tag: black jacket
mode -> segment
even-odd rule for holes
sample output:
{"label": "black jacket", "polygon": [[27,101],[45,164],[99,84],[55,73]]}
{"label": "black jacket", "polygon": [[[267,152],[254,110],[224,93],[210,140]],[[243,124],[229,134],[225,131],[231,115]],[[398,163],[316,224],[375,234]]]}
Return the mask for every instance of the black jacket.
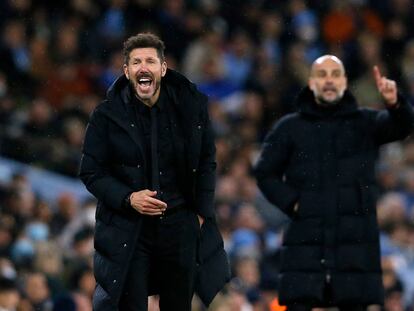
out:
{"label": "black jacket", "polygon": [[[98,200],[96,216],[94,271],[98,285],[94,301],[95,308],[101,310],[115,310],[108,305],[117,305],[119,300],[133,250],[136,243],[141,222],[140,214],[131,208],[126,208],[123,201],[128,193],[149,188],[146,171],[150,169],[144,161],[143,147],[143,138],[127,112],[126,104],[129,100],[128,82],[125,76],[120,76],[108,90],[107,97],[95,110],[91,116],[86,132],[80,169],[80,176],[87,188]],[[179,157],[178,170],[187,201],[197,214],[203,216],[206,220],[201,229],[199,253],[200,263],[196,285],[196,292],[207,306],[229,278],[229,270],[222,239],[215,222],[213,204],[215,185],[215,150],[214,139],[207,110],[207,98],[197,90],[195,86],[179,73],[169,70],[161,83],[166,90],[172,104],[167,106],[172,109],[170,113],[174,146]],[[157,287],[150,289],[151,294],[157,293]]]}
{"label": "black jacket", "polygon": [[[379,145],[407,137],[412,130],[414,118],[412,108],[399,96],[399,107],[382,111],[377,111],[358,108],[354,98],[347,90],[339,104],[330,109],[321,107],[316,104],[312,92],[306,87],[298,97],[299,111],[284,117],[277,122],[266,137],[261,155],[255,168],[255,173],[259,187],[268,200],[287,214],[292,220],[285,232],[281,256],[280,299],[283,304],[298,302],[319,304],[323,303],[323,291],[325,279],[330,278],[333,290],[333,303],[353,303],[374,304],[383,302],[383,291],[380,261],[379,238],[376,216],[377,187],[375,181],[375,166]],[[294,213],[294,204],[299,203],[298,213]]]}

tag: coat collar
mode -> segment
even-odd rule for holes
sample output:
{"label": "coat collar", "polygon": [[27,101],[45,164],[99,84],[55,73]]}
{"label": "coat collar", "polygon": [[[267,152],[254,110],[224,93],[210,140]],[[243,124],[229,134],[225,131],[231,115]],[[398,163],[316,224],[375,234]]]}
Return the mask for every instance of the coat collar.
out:
{"label": "coat collar", "polygon": [[[192,104],[194,100],[200,99],[200,96],[205,96],[198,92],[195,85],[180,73],[171,69],[167,69],[167,74],[161,79],[161,88],[165,88],[167,94],[169,98],[173,103],[175,105],[182,108],[179,110],[189,110],[191,116],[191,108],[197,106]],[[129,82],[125,75],[122,75],[117,78],[109,88],[106,94],[106,101],[104,102],[104,106],[116,114],[126,114],[125,104],[130,102],[131,98],[131,92],[129,89]]]}
{"label": "coat collar", "polygon": [[345,91],[344,95],[340,101],[335,105],[331,107],[322,107],[317,104],[313,92],[308,88],[310,87],[305,87],[299,94],[295,102],[298,109],[299,113],[319,118],[332,117],[337,117],[344,116],[356,113],[358,110],[358,106],[355,97],[347,90]]}
{"label": "coat collar", "polygon": [[[198,91],[195,85],[185,77],[176,71],[167,68],[167,73],[162,79],[161,84],[161,88],[165,88],[164,90],[169,102],[174,106],[178,120],[183,128],[183,132],[188,135],[185,137],[190,144],[194,132],[192,129],[196,127],[198,122],[199,110],[201,106],[200,102],[207,102],[207,97]],[[139,147],[143,154],[143,144],[142,140],[139,136],[136,126],[129,116],[127,105],[131,100],[132,93],[129,89],[129,82],[125,75],[122,75],[111,85],[106,94],[106,100],[104,100],[100,108],[103,113],[127,132]]]}

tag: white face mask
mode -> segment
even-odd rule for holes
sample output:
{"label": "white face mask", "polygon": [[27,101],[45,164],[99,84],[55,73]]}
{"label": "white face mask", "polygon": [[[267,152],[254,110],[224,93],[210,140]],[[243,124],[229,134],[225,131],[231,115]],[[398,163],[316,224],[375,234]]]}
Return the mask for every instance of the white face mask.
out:
{"label": "white face mask", "polygon": [[16,270],[10,265],[4,265],[1,269],[0,274],[1,272],[1,276],[2,276],[9,279],[15,279],[17,275]]}

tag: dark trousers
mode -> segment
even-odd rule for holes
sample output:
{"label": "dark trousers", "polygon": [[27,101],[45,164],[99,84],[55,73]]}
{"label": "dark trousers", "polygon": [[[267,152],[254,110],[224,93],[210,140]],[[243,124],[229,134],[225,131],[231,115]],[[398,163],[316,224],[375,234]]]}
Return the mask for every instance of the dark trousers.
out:
{"label": "dark trousers", "polygon": [[332,303],[332,286],[329,282],[325,284],[324,293],[324,300],[326,303],[326,305],[314,306],[306,304],[298,303],[296,304],[288,305],[287,311],[311,311],[313,307],[314,308],[319,307],[323,307],[327,308],[330,307],[336,307],[341,311],[364,311],[368,310],[366,305],[358,304],[344,304],[336,305]]}
{"label": "dark trousers", "polygon": [[126,311],[147,311],[149,287],[156,286],[160,297],[160,311],[191,311],[191,301],[193,296],[196,267],[197,248],[200,231],[198,219],[195,213],[187,209],[180,208],[171,213],[167,210],[163,217],[144,216],[139,238],[129,269],[119,305],[119,310]]}

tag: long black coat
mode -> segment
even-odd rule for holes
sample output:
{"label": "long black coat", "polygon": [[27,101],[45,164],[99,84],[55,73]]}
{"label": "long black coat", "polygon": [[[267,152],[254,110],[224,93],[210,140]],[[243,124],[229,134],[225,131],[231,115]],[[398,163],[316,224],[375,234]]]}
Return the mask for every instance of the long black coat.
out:
{"label": "long black coat", "polygon": [[[87,188],[98,200],[96,215],[94,271],[98,286],[94,298],[94,308],[98,310],[116,310],[134,247],[138,238],[141,221],[140,214],[131,208],[124,208],[123,201],[128,193],[148,188],[147,171],[150,169],[144,161],[143,138],[132,118],[128,115],[126,105],[129,100],[128,81],[123,75],[108,90],[107,97],[95,110],[91,116],[86,132],[80,169],[80,176]],[[229,278],[229,269],[226,255],[223,248],[223,242],[215,222],[213,204],[215,185],[215,145],[207,109],[207,98],[196,89],[185,77],[174,71],[168,70],[161,83],[167,92],[171,105],[168,105],[175,151],[180,156],[177,165],[180,177],[180,182],[185,192],[186,200],[196,213],[204,217],[205,221],[202,227],[198,252],[200,261],[196,283],[196,292],[207,306]],[[157,293],[157,289],[155,284],[150,290],[151,294]]]}
{"label": "long black coat", "polygon": [[[347,91],[339,104],[332,109],[325,109],[316,104],[312,92],[306,87],[298,97],[299,111],[284,117],[277,122],[266,137],[255,171],[259,187],[268,200],[288,215],[292,219],[284,235],[281,257],[280,292],[280,301],[285,304],[299,302],[319,304],[323,303],[323,292],[325,280],[330,278],[333,290],[333,304],[348,303],[381,304],[383,300],[378,229],[376,218],[376,205],[377,191],[374,168],[379,146],[385,143],[405,138],[412,130],[414,118],[411,107],[399,97],[399,108],[377,111],[358,108],[354,97]],[[297,213],[293,212],[296,201],[300,204]]]}

